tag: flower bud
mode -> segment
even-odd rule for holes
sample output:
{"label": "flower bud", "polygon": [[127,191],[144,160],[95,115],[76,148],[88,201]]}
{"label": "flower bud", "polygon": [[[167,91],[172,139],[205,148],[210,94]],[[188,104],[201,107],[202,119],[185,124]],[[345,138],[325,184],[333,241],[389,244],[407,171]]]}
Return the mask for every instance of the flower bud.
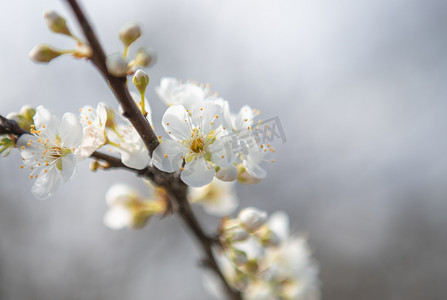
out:
{"label": "flower bud", "polygon": [[41,44],[36,46],[30,51],[29,56],[33,61],[43,63],[47,63],[51,61],[53,59],[61,55],[63,53],[47,45]]}
{"label": "flower bud", "polygon": [[20,114],[24,116],[27,120],[31,120],[32,121],[34,116],[36,112],[36,109],[33,107],[29,105],[25,105],[21,107]]}
{"label": "flower bud", "polygon": [[132,80],[135,86],[142,96],[143,95],[144,95],[146,88],[149,83],[149,77],[145,72],[141,70],[137,70]]}
{"label": "flower bud", "polygon": [[82,43],[79,43],[76,47],[76,51],[73,55],[78,58],[91,58],[93,52],[90,46],[86,44]]}
{"label": "flower bud", "polygon": [[125,60],[123,59],[121,55],[117,54],[113,54],[106,57],[106,66],[109,73],[114,76],[119,77],[126,77],[128,68],[127,69],[127,64]]}
{"label": "flower bud", "polygon": [[143,67],[148,67],[152,65],[156,62],[156,54],[154,50],[145,48],[139,48],[135,56],[135,65]]}
{"label": "flower bud", "polygon": [[265,212],[252,207],[251,207],[243,209],[239,212],[238,218],[242,225],[249,231],[255,231],[261,227],[263,225],[264,225],[267,219],[267,213]]}
{"label": "flower bud", "polygon": [[133,22],[130,22],[121,27],[121,28],[119,32],[119,37],[125,46],[129,46],[131,44],[141,36],[141,31],[140,27],[137,23]]}
{"label": "flower bud", "polygon": [[44,12],[43,16],[45,21],[47,25],[50,30],[56,33],[64,34],[70,36],[71,36],[71,33],[66,24],[66,20],[53,10],[48,10]]}

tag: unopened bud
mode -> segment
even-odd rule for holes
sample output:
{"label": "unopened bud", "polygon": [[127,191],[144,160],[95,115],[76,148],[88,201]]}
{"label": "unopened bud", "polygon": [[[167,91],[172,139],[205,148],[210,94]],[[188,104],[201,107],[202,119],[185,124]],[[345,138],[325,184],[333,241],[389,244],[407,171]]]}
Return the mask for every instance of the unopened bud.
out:
{"label": "unopened bud", "polygon": [[264,225],[267,219],[267,213],[265,212],[252,207],[251,207],[243,209],[239,212],[238,218],[242,225],[249,231],[255,231],[261,227],[263,225]]}
{"label": "unopened bud", "polygon": [[53,10],[48,10],[44,12],[43,16],[45,21],[47,25],[50,30],[56,33],[64,34],[70,36],[71,36],[71,33],[69,29],[66,24],[66,20]]}
{"label": "unopened bud", "polygon": [[128,69],[126,61],[123,59],[121,55],[117,54],[112,54],[106,58],[106,66],[109,73],[114,76],[119,77],[124,77],[127,75],[127,71]]}
{"label": "unopened bud", "polygon": [[132,80],[135,86],[140,93],[140,94],[144,95],[146,89],[148,84],[149,84],[149,77],[145,72],[141,70],[137,70]]}
{"label": "unopened bud", "polygon": [[125,46],[129,46],[131,44],[141,36],[141,31],[140,27],[137,23],[131,22],[130,22],[122,26],[122,27],[119,32],[119,37]]}
{"label": "unopened bud", "polygon": [[41,44],[36,46],[30,51],[29,56],[33,61],[43,63],[47,63],[51,61],[53,59],[63,54],[62,52],[55,49],[48,45]]}
{"label": "unopened bud", "polygon": [[139,49],[138,49],[136,54],[135,57],[135,65],[143,67],[148,67],[156,63],[156,54],[154,50],[145,48],[141,48]]}
{"label": "unopened bud", "polygon": [[99,169],[101,165],[100,165],[99,161],[95,160],[93,160],[90,164],[89,169],[90,167],[90,170],[94,172],[98,170]]}
{"label": "unopened bud", "polygon": [[27,120],[32,120],[36,112],[36,109],[33,107],[29,105],[25,105],[21,107],[20,114],[24,116]]}
{"label": "unopened bud", "polygon": [[90,46],[86,44],[83,43],[79,43],[76,47],[76,51],[73,55],[78,58],[91,58],[92,54],[92,50]]}

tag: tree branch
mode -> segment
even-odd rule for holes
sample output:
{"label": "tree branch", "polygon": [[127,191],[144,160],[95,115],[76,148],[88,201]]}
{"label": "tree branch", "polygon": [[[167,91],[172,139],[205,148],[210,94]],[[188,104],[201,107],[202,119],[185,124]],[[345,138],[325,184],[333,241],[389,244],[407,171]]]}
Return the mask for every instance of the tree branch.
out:
{"label": "tree branch", "polygon": [[8,119],[0,115],[0,134],[13,134],[17,136],[27,133],[27,131],[23,130],[17,123],[16,121]]}
{"label": "tree branch", "polygon": [[97,38],[84,13],[78,4],[76,0],[66,0],[72,9],[92,50],[92,54],[91,61],[97,68],[108,83],[116,98],[121,105],[124,111],[123,115],[130,121],[143,140],[151,155],[155,148],[159,145],[159,141],[147,119],[144,117],[131,96],[128,90],[125,77],[116,77],[109,74],[106,65],[106,57],[103,49]]}
{"label": "tree branch", "polygon": [[[206,266],[215,272],[222,282],[226,293],[229,299],[238,300],[242,299],[240,292],[232,288],[226,280],[219,267],[214,256],[212,249],[215,239],[207,235],[204,231],[192,210],[187,198],[187,187],[180,179],[177,173],[168,174],[153,167],[148,167],[142,170],[133,170],[139,175],[150,179],[156,184],[165,188],[168,193],[170,201],[175,213],[179,215],[187,227],[194,235],[202,248],[206,257],[204,260]],[[78,4],[76,0],[66,0],[72,9],[92,50],[92,54],[91,61],[97,68],[109,85],[124,111],[124,116],[128,118],[143,140],[151,155],[155,148],[159,145],[159,141],[147,119],[144,117],[129,93],[126,83],[126,78],[115,77],[109,74],[106,67],[106,55],[84,13]],[[97,152],[92,157],[108,162],[111,167],[116,168],[121,168],[132,169],[125,166],[117,159],[111,156]]]}

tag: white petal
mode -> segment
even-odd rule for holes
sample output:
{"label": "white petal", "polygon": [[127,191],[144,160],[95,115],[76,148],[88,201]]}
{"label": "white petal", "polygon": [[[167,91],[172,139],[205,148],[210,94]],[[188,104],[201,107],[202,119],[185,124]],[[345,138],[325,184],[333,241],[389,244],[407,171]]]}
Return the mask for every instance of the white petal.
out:
{"label": "white petal", "polygon": [[55,167],[49,168],[46,174],[43,170],[41,171],[32,187],[31,192],[37,199],[42,200],[49,198],[54,192],[57,188],[59,184],[59,176],[57,171]]}
{"label": "white petal", "polygon": [[172,95],[174,91],[174,89],[178,87],[179,83],[178,79],[170,77],[166,77],[161,79],[160,86],[156,88],[156,92],[163,102],[168,106],[174,104],[172,100]]}
{"label": "white petal", "polygon": [[80,120],[81,124],[84,128],[91,125],[96,123],[97,121],[97,115],[96,110],[92,107],[88,105],[83,107],[82,107],[80,111]]}
{"label": "white petal", "polygon": [[152,163],[159,169],[166,172],[174,172],[178,170],[181,166],[183,162],[183,158],[188,150],[184,146],[174,141],[169,140],[160,144],[154,151],[152,155]]}
{"label": "white petal", "polygon": [[83,138],[80,146],[76,149],[76,153],[80,161],[88,157],[95,151],[100,147],[106,143],[106,139],[104,130],[96,126],[91,125],[83,128]]}
{"label": "white petal", "polygon": [[83,132],[82,127],[78,118],[72,113],[65,113],[63,116],[60,128],[59,129],[59,135],[61,139],[63,147],[72,148],[77,148],[81,144]]}
{"label": "white petal", "polygon": [[215,103],[219,104],[223,109],[224,124],[230,131],[232,127],[231,115],[228,101],[227,101],[222,98],[218,98],[213,100],[211,100]]}
{"label": "white petal", "polygon": [[268,222],[268,227],[282,240],[280,241],[285,241],[289,235],[289,220],[288,216],[285,212],[281,211],[279,211],[274,213],[269,217]]}
{"label": "white petal", "polygon": [[99,126],[104,129],[107,121],[107,105],[104,103],[99,103],[97,107],[97,115]]}
{"label": "white petal", "polygon": [[113,206],[121,203],[126,202],[131,198],[138,198],[140,197],[138,191],[132,187],[126,184],[114,184],[114,185],[110,187],[106,194],[105,199],[106,197],[106,202],[109,206]]}
{"label": "white petal", "polygon": [[[258,165],[260,164],[257,153],[251,153],[246,159],[243,163],[245,167],[247,172],[252,176],[256,178],[262,179],[266,177],[267,172],[262,168]],[[263,153],[258,154],[263,156]]]}
{"label": "white petal", "polygon": [[59,126],[59,120],[53,112],[46,108],[42,106],[38,106],[36,109],[36,113],[34,117],[33,116],[34,122],[34,124],[38,130],[42,128],[42,124],[43,125],[47,128],[57,129]]}
{"label": "white petal", "polygon": [[63,157],[61,158],[62,162],[62,168],[60,172],[65,182],[72,178],[75,172],[76,166],[78,160],[76,155],[72,153],[70,153]]}
{"label": "white petal", "polygon": [[250,130],[247,128],[251,128],[254,122],[254,117],[255,119],[256,115],[251,107],[247,105],[244,105],[240,110],[238,114],[239,115],[233,116],[231,117],[232,121],[232,125],[234,130],[237,131]]}
{"label": "white petal", "polygon": [[131,226],[132,220],[132,216],[130,212],[125,207],[121,206],[114,206],[107,211],[104,216],[103,221],[106,226],[112,229],[116,230]]}
{"label": "white petal", "polygon": [[181,174],[181,178],[183,182],[190,186],[195,187],[200,187],[210,183],[213,179],[216,170],[201,157],[197,157],[185,165],[185,167]]}
{"label": "white petal", "polygon": [[146,168],[148,165],[151,159],[148,150],[143,146],[144,147],[133,148],[135,149],[130,149],[129,151],[121,149],[117,149],[120,151],[121,155],[121,162],[128,167],[140,170]]}
{"label": "white petal", "polygon": [[209,214],[217,216],[225,216],[229,215],[235,211],[239,204],[238,198],[233,194],[226,194],[228,195],[223,195],[216,201],[209,201],[203,200],[205,201],[200,202],[203,206],[204,210]]}
{"label": "white petal", "polygon": [[162,120],[162,124],[166,132],[175,140],[180,141],[185,140],[190,138],[192,129],[191,126],[191,121],[188,113],[182,105],[171,105],[166,111],[164,115]]}
{"label": "white petal", "polygon": [[186,83],[176,88],[173,92],[172,97],[172,101],[175,104],[182,104],[185,108],[189,109],[196,105],[200,104],[204,99],[206,95],[206,91],[200,87],[195,84],[191,83]]}
{"label": "white petal", "polygon": [[215,130],[222,124],[223,120],[223,110],[222,106],[211,101],[205,101],[199,105],[195,106],[192,114],[193,124],[198,127],[204,136],[208,136],[211,130]]}
{"label": "white petal", "polygon": [[38,106],[36,109],[36,113],[33,118],[35,126],[37,130],[43,129],[42,133],[41,133],[44,138],[47,138],[54,142],[57,132],[59,128],[59,120],[53,112],[42,106]]}
{"label": "white petal", "polygon": [[238,175],[238,173],[237,168],[233,165],[229,165],[231,166],[223,167],[222,167],[217,171],[215,176],[219,179],[226,182],[231,182],[236,180]]}
{"label": "white petal", "polygon": [[[34,135],[24,134],[17,141],[17,146],[20,151],[21,156],[23,160],[22,161],[23,164],[27,166],[31,166],[35,164],[36,164],[36,158],[39,158],[43,156],[43,151],[44,151],[42,147],[35,147],[41,145],[41,144],[37,142],[38,138]],[[28,144],[31,139],[31,146],[28,146]]]}
{"label": "white petal", "polygon": [[225,135],[227,136],[223,136],[216,138],[213,144],[209,145],[208,149],[211,153],[211,160],[219,166],[223,167],[231,165],[235,161],[236,157],[235,149],[234,144],[237,143],[236,136]]}

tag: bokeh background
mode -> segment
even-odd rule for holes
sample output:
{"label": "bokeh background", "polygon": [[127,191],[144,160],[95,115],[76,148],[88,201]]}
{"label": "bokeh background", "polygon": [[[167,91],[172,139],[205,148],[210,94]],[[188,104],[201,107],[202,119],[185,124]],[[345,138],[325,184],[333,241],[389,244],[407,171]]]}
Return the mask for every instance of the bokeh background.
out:
{"label": "bokeh background", "polygon": [[[257,186],[237,186],[242,207],[257,206],[268,211],[285,210],[290,214],[292,229],[308,236],[316,258],[320,263],[323,297],[330,300],[447,299],[447,101],[447,1],[438,0],[297,0],[293,1],[243,0],[155,0],[97,1],[82,1],[108,53],[121,50],[116,31],[128,20],[139,21],[145,36],[137,43],[158,50],[158,64],[148,71],[151,78],[149,96],[157,124],[165,109],[153,91],[162,76],[173,76],[208,83],[237,109],[245,103],[260,109],[264,118],[280,117],[288,142],[276,144],[275,164],[265,164],[270,176]],[[198,267],[198,249],[175,217],[154,220],[143,230],[111,231],[101,223],[105,209],[104,194],[112,183],[127,182],[146,192],[144,184],[124,171],[90,173],[87,161],[80,164],[74,179],[62,185],[51,199],[40,202],[31,196],[29,172],[19,169],[19,157],[16,153],[0,162],[0,299],[97,299],[209,299],[201,284],[201,271]],[[45,42],[64,49],[72,46],[72,41],[48,32],[41,16],[44,9],[53,8],[68,16],[70,25],[79,33],[77,25],[64,1],[17,1],[2,2],[0,65],[0,114],[19,110],[22,104],[45,105],[61,115],[68,111],[75,112],[84,105],[104,102],[115,105],[111,92],[90,64],[63,56],[47,66],[34,64],[28,58],[28,52],[35,44]],[[211,231],[216,221],[198,208],[196,213]]]}

